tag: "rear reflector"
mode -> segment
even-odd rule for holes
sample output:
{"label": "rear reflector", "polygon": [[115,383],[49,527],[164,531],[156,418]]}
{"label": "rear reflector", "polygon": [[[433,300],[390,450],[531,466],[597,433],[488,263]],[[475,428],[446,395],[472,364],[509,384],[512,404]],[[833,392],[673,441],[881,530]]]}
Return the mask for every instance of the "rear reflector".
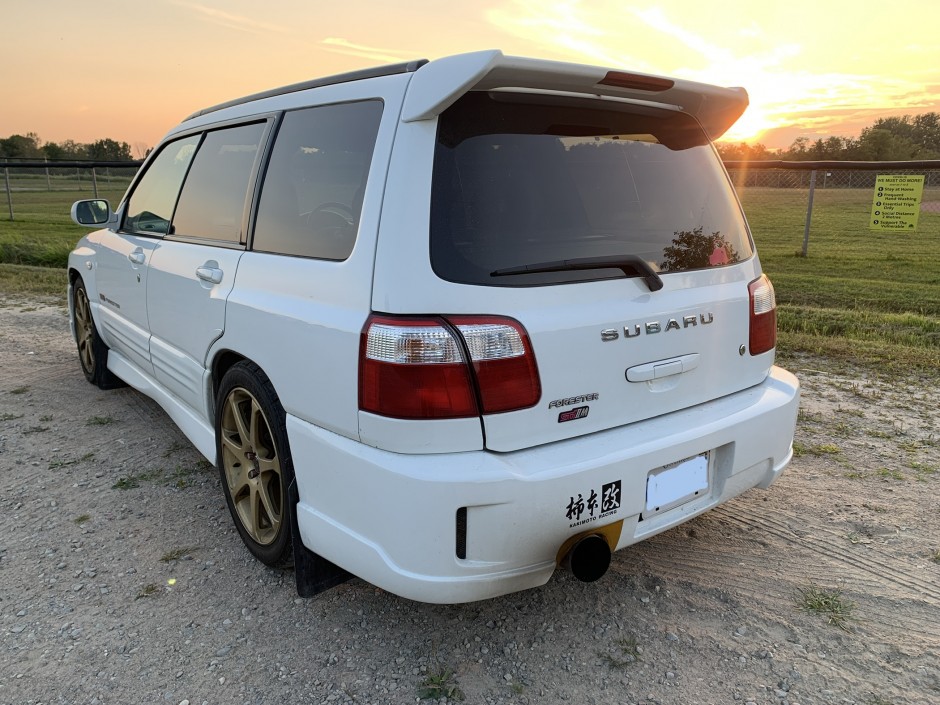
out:
{"label": "rear reflector", "polygon": [[407,419],[461,418],[526,408],[537,403],[541,393],[537,367],[526,332],[518,322],[507,318],[488,316],[457,316],[448,318],[412,318],[374,315],[364,325],[360,349],[360,378],[359,393],[360,409],[385,416]]}
{"label": "rear reflector", "polygon": [[776,344],[776,305],[774,288],[765,274],[749,284],[750,325],[749,330],[749,349],[751,355],[757,355],[773,349]]}

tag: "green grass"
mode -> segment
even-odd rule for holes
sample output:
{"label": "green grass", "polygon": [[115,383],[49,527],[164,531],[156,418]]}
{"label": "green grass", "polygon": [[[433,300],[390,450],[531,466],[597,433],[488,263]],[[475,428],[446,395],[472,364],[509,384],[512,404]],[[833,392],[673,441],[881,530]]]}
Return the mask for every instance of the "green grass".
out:
{"label": "green grass", "polygon": [[108,416],[95,416],[89,417],[86,421],[86,426],[99,426],[108,425],[114,422],[116,420],[112,417]]}
{"label": "green grass", "polygon": [[155,594],[160,590],[160,586],[156,584],[151,583],[144,586],[135,598],[135,600],[151,596]]}
{"label": "green grass", "polygon": [[[65,304],[68,283],[65,269],[9,264],[0,263],[0,294],[7,296],[27,297],[38,296],[53,296],[58,298]],[[0,238],[4,227],[0,223]]]}
{"label": "green grass", "polygon": [[178,560],[193,553],[198,547],[184,547],[180,548],[174,549],[163,554],[163,555],[160,559],[161,562],[167,563]]}
{"label": "green grass", "polygon": [[855,606],[853,602],[844,597],[841,590],[822,588],[815,585],[811,585],[804,589],[799,589],[794,597],[798,608],[804,611],[822,615],[827,618],[827,622],[845,631],[849,630],[848,622],[852,619],[852,614]]}
{"label": "green grass", "polygon": [[438,700],[445,697],[452,701],[464,701],[465,696],[457,681],[455,672],[451,668],[438,666],[428,673],[418,688],[418,698],[423,699],[429,699]]}
{"label": "green grass", "polygon": [[[762,266],[775,284],[778,303],[778,353],[785,364],[795,355],[803,353],[876,371],[914,371],[936,378],[940,369],[940,213],[921,212],[917,232],[881,233],[868,230],[872,189],[817,189],[807,258],[800,257],[807,200],[807,189],[748,187],[739,190],[760,254]],[[50,295],[64,300],[67,283],[64,270],[68,253],[86,230],[71,223],[68,209],[74,200],[91,197],[86,177],[83,191],[18,191],[14,193],[15,222],[9,222],[0,201],[0,295]],[[111,190],[99,179],[99,195],[118,203],[127,182],[114,179]],[[925,191],[924,202],[940,201],[940,189]],[[32,188],[44,187],[44,177],[31,177]]]}
{"label": "green grass", "polygon": [[[820,189],[816,191],[807,258],[800,256],[808,191],[795,189],[745,188],[738,190],[757,244],[763,269],[774,282],[778,304],[779,351],[786,355],[803,352],[877,369],[902,370],[912,368],[935,375],[940,363],[940,213],[921,212],[917,232],[883,233],[868,230],[872,189]],[[932,189],[924,194],[924,201],[940,201],[940,191]]]}
{"label": "green grass", "polygon": [[[0,201],[0,263],[59,268],[66,268],[68,255],[80,238],[92,229],[76,225],[71,221],[70,208],[74,201],[94,197],[90,190],[76,191],[17,191],[13,192],[14,220],[10,222],[5,193]],[[123,194],[124,186],[109,189],[99,183],[99,197],[108,199],[115,208]]]}

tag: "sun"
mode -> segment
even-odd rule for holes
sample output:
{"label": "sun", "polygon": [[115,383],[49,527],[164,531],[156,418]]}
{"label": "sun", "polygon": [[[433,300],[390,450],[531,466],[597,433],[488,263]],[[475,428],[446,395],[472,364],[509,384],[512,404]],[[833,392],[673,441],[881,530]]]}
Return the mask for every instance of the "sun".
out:
{"label": "sun", "polygon": [[773,126],[773,121],[760,106],[751,104],[739,120],[720,138],[725,141],[740,142],[757,142],[762,135]]}

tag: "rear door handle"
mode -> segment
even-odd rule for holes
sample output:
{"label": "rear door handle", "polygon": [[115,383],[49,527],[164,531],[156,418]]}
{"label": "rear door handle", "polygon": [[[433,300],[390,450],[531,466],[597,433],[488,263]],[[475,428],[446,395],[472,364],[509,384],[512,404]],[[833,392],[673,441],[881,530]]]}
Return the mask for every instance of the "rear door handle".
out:
{"label": "rear door handle", "polygon": [[700,354],[694,353],[674,358],[657,361],[636,366],[627,369],[625,375],[627,380],[631,382],[638,382],[649,381],[687,372],[693,370],[698,366]]}
{"label": "rear door handle", "polygon": [[146,256],[142,250],[136,250],[128,254],[128,259],[134,264],[139,265],[143,265],[146,259]]}
{"label": "rear door handle", "polygon": [[221,284],[223,277],[223,270],[217,267],[205,266],[201,266],[196,269],[196,275],[200,280],[212,283],[213,284]]}

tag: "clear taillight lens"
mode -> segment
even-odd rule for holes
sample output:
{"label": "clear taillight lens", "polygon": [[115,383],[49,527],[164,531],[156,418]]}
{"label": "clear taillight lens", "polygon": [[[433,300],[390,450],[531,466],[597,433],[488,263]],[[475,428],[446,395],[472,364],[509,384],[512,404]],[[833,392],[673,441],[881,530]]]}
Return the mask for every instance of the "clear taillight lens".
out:
{"label": "clear taillight lens", "polygon": [[514,320],[500,317],[462,317],[455,316],[447,318],[459,331],[466,343],[474,370],[484,413],[495,413],[528,408],[537,403],[541,395],[540,381],[534,355],[527,335],[521,324]]}
{"label": "clear taillight lens", "polygon": [[525,408],[536,404],[541,394],[537,367],[525,330],[515,320],[486,316],[458,316],[447,318],[412,318],[375,315],[364,326],[360,350],[360,409],[385,416],[415,419],[460,418]]}
{"label": "clear taillight lens", "polygon": [[418,322],[410,325],[404,324],[388,324],[375,321],[369,328],[366,343],[366,357],[372,360],[400,364],[437,364],[464,363],[465,359],[462,350],[451,332],[433,320]]}
{"label": "clear taillight lens", "polygon": [[776,344],[776,303],[774,289],[767,275],[763,275],[749,284],[750,325],[749,330],[749,349],[751,355],[757,355],[773,349]]}

